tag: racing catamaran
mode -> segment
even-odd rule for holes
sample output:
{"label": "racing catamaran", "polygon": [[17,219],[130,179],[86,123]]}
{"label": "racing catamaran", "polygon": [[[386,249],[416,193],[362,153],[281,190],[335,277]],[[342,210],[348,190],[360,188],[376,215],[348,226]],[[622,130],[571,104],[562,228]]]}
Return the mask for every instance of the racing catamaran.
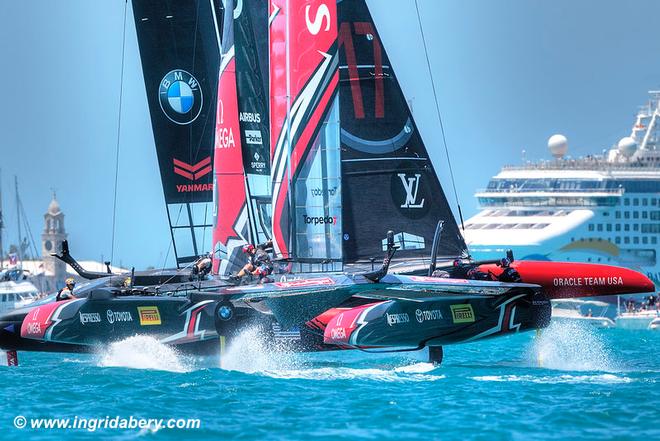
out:
{"label": "racing catamaran", "polygon": [[[246,328],[258,327],[264,339],[278,348],[303,351],[363,348],[391,351],[429,349],[430,360],[442,361],[442,346],[546,327],[551,319],[550,299],[653,291],[652,281],[635,271],[603,265],[523,261],[472,262],[436,173],[364,0],[262,0],[224,1],[224,9],[213,2],[191,2],[186,8],[175,1],[156,5],[140,0],[133,2],[147,89],[159,90],[149,100],[164,187],[176,179],[209,179],[208,164],[213,161],[213,184],[178,184],[186,197],[167,200],[174,241],[178,231],[186,231],[195,246],[192,253],[176,256],[179,265],[199,254],[199,237],[206,237],[207,220],[198,221],[196,203],[208,204],[208,185],[213,192],[212,274],[206,274],[204,261],[178,271],[116,275],[84,273],[93,281],[76,289],[77,299],[57,302],[52,298],[0,318],[0,347],[10,350],[86,351],[137,334],[147,334],[187,352],[219,352]],[[154,57],[149,45],[159,46],[152,33],[176,20],[196,32],[198,47],[210,48],[203,68],[220,73],[217,78],[179,68],[155,69],[144,57]],[[226,278],[245,264],[241,246],[272,239],[276,261],[271,281],[236,285]],[[179,131],[195,141],[196,148],[184,164],[167,142],[163,130]],[[213,117],[200,101],[213,94],[203,87],[217,86]],[[172,207],[187,213],[188,223],[172,222]],[[506,281],[505,273],[513,268],[521,280]],[[76,268],[67,248],[59,256]],[[205,16],[192,27],[186,17]],[[203,153],[212,140],[213,158]],[[214,47],[223,54],[215,65]],[[209,123],[213,122],[214,134],[208,136]]]}

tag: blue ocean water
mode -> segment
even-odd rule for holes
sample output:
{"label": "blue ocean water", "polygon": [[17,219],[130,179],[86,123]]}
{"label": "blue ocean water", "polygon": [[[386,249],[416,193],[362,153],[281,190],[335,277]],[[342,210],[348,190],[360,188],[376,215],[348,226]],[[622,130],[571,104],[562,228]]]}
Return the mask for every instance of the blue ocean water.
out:
{"label": "blue ocean water", "polygon": [[[19,368],[0,368],[1,391],[0,439],[41,440],[99,437],[103,439],[367,439],[482,439],[486,440],[635,439],[660,439],[660,333],[651,331],[600,330],[574,324],[554,324],[538,337],[530,333],[464,345],[446,347],[444,364],[437,368],[424,362],[425,353],[371,354],[354,351],[313,354],[270,354],[263,352],[257,335],[248,331],[228,352],[220,369],[219,359],[183,357],[147,337],[133,337],[93,355],[22,353]],[[200,429],[100,429],[92,433],[84,429],[16,429],[12,423],[18,414],[30,418],[44,417],[57,418],[200,418]]]}

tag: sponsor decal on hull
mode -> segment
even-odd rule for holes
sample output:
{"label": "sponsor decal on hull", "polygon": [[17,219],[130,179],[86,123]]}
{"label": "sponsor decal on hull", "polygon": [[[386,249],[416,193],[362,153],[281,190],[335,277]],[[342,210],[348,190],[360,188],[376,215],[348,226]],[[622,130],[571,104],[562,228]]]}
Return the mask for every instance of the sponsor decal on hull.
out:
{"label": "sponsor decal on hull", "polygon": [[470,282],[469,280],[461,279],[451,279],[435,277],[421,276],[409,276],[411,281],[420,282],[434,283],[443,284],[469,284]]}
{"label": "sponsor decal on hull", "polygon": [[409,315],[406,313],[399,313],[395,314],[386,314],[386,318],[389,326],[391,326],[399,324],[409,323],[410,321]]}
{"label": "sponsor decal on hull", "polygon": [[442,320],[443,318],[442,312],[439,310],[428,310],[416,309],[415,315],[417,322],[422,323],[426,321],[433,321]]}
{"label": "sponsor decal on hull", "polygon": [[555,287],[586,286],[601,286],[624,285],[623,278],[621,277],[582,277],[572,278],[553,278],[553,284]]}
{"label": "sponsor decal on hull", "polygon": [[449,305],[452,313],[452,319],[454,324],[469,323],[475,323],[475,317],[473,309],[470,304],[461,304],[457,305]]}
{"label": "sponsor decal on hull", "polygon": [[296,280],[288,282],[275,282],[274,285],[280,288],[290,288],[309,287],[313,286],[334,285],[335,283],[333,279],[326,277],[327,278],[308,279]]}
{"label": "sponsor decal on hull", "polygon": [[90,323],[100,323],[101,321],[101,317],[99,313],[85,313],[79,312],[79,315],[80,323],[84,325]]}
{"label": "sponsor decal on hull", "polygon": [[161,325],[161,318],[159,310],[157,306],[142,306],[137,308],[139,316],[140,324],[142,326]]}
{"label": "sponsor decal on hull", "polygon": [[106,316],[108,323],[113,324],[117,322],[132,322],[133,318],[131,313],[127,311],[118,311],[106,310]]}

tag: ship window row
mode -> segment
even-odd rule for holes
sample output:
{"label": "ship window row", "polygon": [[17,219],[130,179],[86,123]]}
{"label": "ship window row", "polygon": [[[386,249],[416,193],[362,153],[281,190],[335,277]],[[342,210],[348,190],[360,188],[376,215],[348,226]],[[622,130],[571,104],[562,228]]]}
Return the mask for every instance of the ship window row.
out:
{"label": "ship window row", "polygon": [[494,179],[490,181],[487,188],[488,190],[511,191],[534,191],[557,190],[594,190],[602,188],[606,188],[606,182],[597,180],[554,179],[542,178],[537,179]]}
{"label": "ship window row", "polygon": [[634,197],[636,198],[625,197],[623,200],[623,206],[658,206],[658,198],[642,198]]}
{"label": "ship window row", "polygon": [[615,218],[620,220],[623,216],[623,219],[637,219],[642,218],[640,219],[660,220],[660,210],[653,211],[625,211],[623,212],[619,211],[615,211]]}
{"label": "ship window row", "polygon": [[478,199],[480,204],[485,207],[528,206],[534,207],[545,206],[562,206],[566,207],[579,206],[615,206],[618,202],[618,197],[479,197]]}
{"label": "ship window row", "polygon": [[[632,243],[636,244],[640,243],[645,244],[658,244],[658,237],[654,236],[630,237],[616,236],[613,241],[611,238],[604,239],[599,237],[597,238],[585,238],[579,239],[580,241],[593,242],[613,242],[617,244],[625,243],[627,244]],[[633,252],[637,253],[646,250],[628,250],[628,252]],[[575,242],[576,240],[573,236],[570,242]]]}
{"label": "ship window row", "polygon": [[660,233],[660,224],[656,223],[647,223],[643,224],[597,224],[588,224],[588,231],[592,232],[595,231],[600,232],[605,231],[610,232],[614,230],[615,232],[623,231],[627,232],[631,231],[638,232],[641,230],[642,233],[656,234]]}
{"label": "ship window row", "polygon": [[484,211],[481,215],[483,217],[517,217],[540,216],[544,216],[548,217],[553,216],[565,216],[569,214],[569,211],[565,210],[556,210],[558,211],[550,210],[512,210],[503,209],[499,210],[488,210]]}
{"label": "ship window row", "polygon": [[652,237],[644,236],[640,237],[636,236],[632,237],[621,237],[617,236],[615,239],[615,244],[642,244],[647,245],[645,244],[657,245],[658,241],[657,236],[650,236]]}
{"label": "ship window row", "polygon": [[487,190],[504,192],[515,191],[572,191],[579,190],[586,191],[609,190],[624,189],[628,193],[656,193],[660,192],[660,181],[654,180],[591,180],[559,179],[540,178],[536,179],[493,179],[488,183]]}
{"label": "ship window row", "polygon": [[466,225],[466,229],[471,230],[480,230],[503,229],[541,229],[545,228],[551,224],[547,223],[520,223],[516,224],[508,223],[501,224],[497,223],[483,224],[475,223],[477,224],[470,224]]}

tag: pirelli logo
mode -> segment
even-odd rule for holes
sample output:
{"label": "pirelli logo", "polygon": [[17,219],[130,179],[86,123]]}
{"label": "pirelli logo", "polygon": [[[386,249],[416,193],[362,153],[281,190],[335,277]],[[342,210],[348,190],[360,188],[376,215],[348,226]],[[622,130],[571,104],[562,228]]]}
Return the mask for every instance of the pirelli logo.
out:
{"label": "pirelli logo", "polygon": [[141,326],[156,325],[161,325],[161,319],[158,307],[156,306],[142,306],[137,308],[139,316]]}
{"label": "pirelli logo", "polygon": [[470,304],[460,304],[458,305],[450,305],[450,307],[452,314],[453,323],[457,324],[462,323],[471,323],[475,322],[474,312]]}

